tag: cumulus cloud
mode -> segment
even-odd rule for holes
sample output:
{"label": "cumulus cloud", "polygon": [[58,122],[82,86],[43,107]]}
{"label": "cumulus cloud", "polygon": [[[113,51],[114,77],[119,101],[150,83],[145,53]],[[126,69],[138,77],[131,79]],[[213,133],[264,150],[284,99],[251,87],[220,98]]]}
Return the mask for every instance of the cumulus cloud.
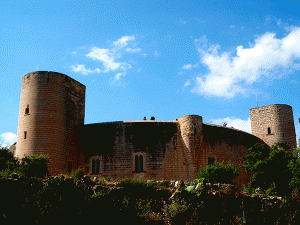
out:
{"label": "cumulus cloud", "polygon": [[122,37],[116,41],[112,43],[117,47],[122,48],[128,45],[128,42],[131,41],[135,40],[135,37],[133,36],[124,36]]}
{"label": "cumulus cloud", "polygon": [[250,116],[247,120],[243,120],[239,118],[231,117],[232,118],[228,117],[227,118],[213,119],[209,120],[214,124],[219,125],[224,125],[222,124],[227,123],[227,127],[232,127],[236,129],[242,130],[246,132],[251,133],[251,129]]}
{"label": "cumulus cloud", "polygon": [[17,135],[11,132],[5,132],[7,133],[2,133],[0,136],[1,140],[0,138],[0,144],[4,147],[10,146],[10,145],[14,144],[17,140]]}
{"label": "cumulus cloud", "polygon": [[77,64],[79,65],[72,65],[71,67],[73,72],[78,72],[84,75],[87,75],[93,73],[99,73],[101,72],[99,68],[97,68],[93,70],[85,68],[85,65],[81,64]]}
{"label": "cumulus cloud", "polygon": [[124,70],[131,68],[131,65],[126,62],[116,62],[116,58],[117,59],[121,57],[121,55],[114,51],[112,51],[108,49],[104,49],[93,47],[95,48],[92,48],[91,52],[86,55],[88,57],[94,60],[97,60],[103,63],[104,71],[105,73],[110,71],[114,71],[119,69]]}
{"label": "cumulus cloud", "polygon": [[88,68],[83,64],[72,65],[71,67],[73,72],[77,72],[85,75],[95,73],[99,73],[118,72],[124,75],[126,71],[132,67],[129,63],[121,59],[126,52],[137,53],[141,51],[141,49],[134,46],[130,46],[131,42],[135,40],[135,36],[124,36],[112,43],[112,48],[101,48],[95,47],[91,48],[89,52],[85,56],[88,58],[101,63],[101,68],[92,69]]}
{"label": "cumulus cloud", "polygon": [[200,76],[196,78],[196,85],[192,91],[207,96],[213,96],[231,98],[239,94],[243,94],[249,91],[249,86],[258,81],[263,77],[269,77],[278,75],[280,70],[291,69],[298,69],[297,65],[297,61],[300,57],[300,30],[297,26],[290,29],[290,33],[281,39],[277,39],[275,33],[266,33],[261,36],[257,37],[254,44],[250,44],[249,49],[239,45],[236,49],[236,55],[233,55],[229,52],[219,53],[220,46],[216,45],[213,45],[208,48],[198,48],[200,55],[202,64],[208,68],[208,73]]}

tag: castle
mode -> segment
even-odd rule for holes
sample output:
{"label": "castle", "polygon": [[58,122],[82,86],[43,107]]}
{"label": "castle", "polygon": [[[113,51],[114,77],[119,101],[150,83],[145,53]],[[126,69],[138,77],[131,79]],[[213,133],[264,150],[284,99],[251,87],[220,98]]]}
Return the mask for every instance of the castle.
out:
{"label": "castle", "polygon": [[[115,178],[132,177],[130,178],[161,180],[192,180],[201,167],[221,161],[227,162],[231,160],[235,165],[242,165],[242,157],[248,153],[248,149],[256,143],[264,143],[271,145],[279,141],[287,142],[291,148],[296,147],[296,139],[292,108],[288,105],[278,104],[250,109],[252,134],[229,127],[203,123],[200,115],[186,115],[172,121],[145,120],[109,122],[90,124],[84,124],[85,106],[85,86],[66,75],[54,72],[40,71],[26,74],[22,80],[18,130],[18,138],[15,156],[21,158],[25,155],[49,154],[48,167],[49,175],[56,175],[62,173],[68,173],[79,168],[83,170],[86,174],[108,176]],[[248,178],[244,172],[240,171],[240,175],[235,182],[245,184]]]}

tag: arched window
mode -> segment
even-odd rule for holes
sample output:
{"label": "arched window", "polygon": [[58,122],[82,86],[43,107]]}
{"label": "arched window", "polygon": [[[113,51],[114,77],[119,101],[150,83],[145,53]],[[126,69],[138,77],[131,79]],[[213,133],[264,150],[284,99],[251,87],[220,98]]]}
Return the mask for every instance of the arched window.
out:
{"label": "arched window", "polygon": [[139,160],[139,165],[140,163],[139,167],[139,171],[143,172],[143,157],[144,156],[140,155]]}
{"label": "arched window", "polygon": [[95,174],[95,159],[93,159],[92,162],[92,174]]}
{"label": "arched window", "polygon": [[98,156],[94,156],[90,158],[90,174],[100,174],[100,172],[101,158]]}
{"label": "arched window", "polygon": [[100,173],[100,160],[98,159],[97,158],[96,163],[95,165],[96,169],[95,173],[98,174]]}
{"label": "arched window", "polygon": [[145,172],[145,153],[134,153],[134,158],[133,156],[134,162],[134,172]]}
{"label": "arched window", "polygon": [[136,154],[135,159],[135,172],[139,172],[139,158]]}

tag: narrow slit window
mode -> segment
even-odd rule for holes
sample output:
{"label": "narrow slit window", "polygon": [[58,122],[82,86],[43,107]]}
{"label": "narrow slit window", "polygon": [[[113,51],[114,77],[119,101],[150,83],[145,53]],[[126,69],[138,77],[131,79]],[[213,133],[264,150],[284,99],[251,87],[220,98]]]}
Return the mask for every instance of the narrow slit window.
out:
{"label": "narrow slit window", "polygon": [[72,167],[72,166],[71,162],[68,162],[68,173],[71,173]]}
{"label": "narrow slit window", "polygon": [[28,104],[25,110],[25,114],[29,114],[29,106]]}
{"label": "narrow slit window", "polygon": [[268,129],[268,134],[271,134],[271,128],[269,126],[268,128],[267,131]]}
{"label": "narrow slit window", "polygon": [[208,157],[208,165],[213,165],[215,161],[216,160],[212,157]]}
{"label": "narrow slit window", "polygon": [[27,139],[27,131],[24,131],[24,139]]}
{"label": "narrow slit window", "polygon": [[138,163],[139,159],[138,161],[139,157],[137,156],[135,156],[135,172],[139,172],[139,161]]}
{"label": "narrow slit window", "polygon": [[93,159],[92,162],[92,174],[95,174],[96,171],[94,170],[96,169],[95,164],[95,159]]}
{"label": "narrow slit window", "polygon": [[142,172],[143,170],[143,156],[140,156],[139,158],[139,162],[140,166],[139,164],[140,167],[138,168],[141,170],[138,170]]}
{"label": "narrow slit window", "polygon": [[96,174],[98,174],[100,173],[100,161],[98,158],[96,161],[96,172],[95,170]]}

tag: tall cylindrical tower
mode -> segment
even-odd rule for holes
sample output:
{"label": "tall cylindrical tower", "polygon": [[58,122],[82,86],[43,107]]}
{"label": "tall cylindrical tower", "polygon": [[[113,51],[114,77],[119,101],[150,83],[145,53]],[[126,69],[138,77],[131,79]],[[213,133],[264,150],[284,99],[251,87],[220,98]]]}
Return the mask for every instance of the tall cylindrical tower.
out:
{"label": "tall cylindrical tower", "polygon": [[201,149],[201,145],[203,138],[203,126],[202,117],[197,115],[188,115],[181,117],[177,120],[180,126],[180,131],[183,143],[184,144],[189,165],[189,176],[190,180],[195,178],[197,165],[195,165],[196,159]]}
{"label": "tall cylindrical tower", "polygon": [[251,125],[252,134],[258,137],[270,146],[274,145],[277,142],[287,142],[287,143],[291,149],[296,148],[296,138],[294,122],[292,106],[281,104],[275,104],[271,105],[260,107],[250,109],[250,113]]}
{"label": "tall cylindrical tower", "polygon": [[78,144],[75,128],[84,123],[85,97],[85,86],[66,75],[54,72],[40,71],[26,74],[22,79],[22,83],[20,104],[18,130],[18,138],[15,156],[21,158],[25,155],[31,156],[32,155],[46,154],[49,156],[48,167],[48,171],[50,175],[55,175],[61,173],[67,172],[78,167],[80,163]]}

